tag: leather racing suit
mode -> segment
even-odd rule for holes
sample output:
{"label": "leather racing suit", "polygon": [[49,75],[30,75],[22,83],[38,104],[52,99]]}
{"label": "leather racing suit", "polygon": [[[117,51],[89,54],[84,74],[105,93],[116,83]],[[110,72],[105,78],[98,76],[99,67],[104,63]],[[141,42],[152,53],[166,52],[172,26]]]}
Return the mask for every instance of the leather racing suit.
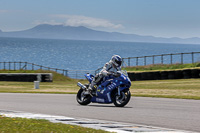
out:
{"label": "leather racing suit", "polygon": [[101,73],[96,74],[94,78],[89,87],[89,89],[92,89],[93,91],[97,89],[93,87],[96,85],[98,85],[98,84],[103,78],[103,77],[113,74],[117,74],[117,71],[121,71],[121,66],[117,67],[112,63],[112,60],[111,60],[105,64],[103,68],[100,72]]}

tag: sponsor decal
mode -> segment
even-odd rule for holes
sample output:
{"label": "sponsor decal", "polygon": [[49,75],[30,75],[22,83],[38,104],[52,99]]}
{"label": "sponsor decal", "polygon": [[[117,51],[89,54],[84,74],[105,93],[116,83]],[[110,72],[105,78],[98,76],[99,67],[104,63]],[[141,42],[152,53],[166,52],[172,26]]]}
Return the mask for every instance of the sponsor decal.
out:
{"label": "sponsor decal", "polygon": [[110,90],[114,89],[116,87],[116,83],[111,83],[113,84],[110,84],[107,88]]}
{"label": "sponsor decal", "polygon": [[103,94],[106,89],[105,87],[104,89],[102,89],[100,93]]}
{"label": "sponsor decal", "polygon": [[108,101],[111,102],[110,91],[108,94],[107,92]]}
{"label": "sponsor decal", "polygon": [[96,101],[99,102],[104,102],[105,100],[100,98],[96,98]]}

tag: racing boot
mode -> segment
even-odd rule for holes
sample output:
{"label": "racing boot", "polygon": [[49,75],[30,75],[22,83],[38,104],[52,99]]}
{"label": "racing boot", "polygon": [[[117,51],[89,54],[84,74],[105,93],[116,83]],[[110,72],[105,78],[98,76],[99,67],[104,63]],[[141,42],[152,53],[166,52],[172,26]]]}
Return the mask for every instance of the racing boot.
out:
{"label": "racing boot", "polygon": [[95,83],[93,82],[92,81],[88,88],[88,91],[91,96],[97,96],[97,90],[96,92],[97,88],[97,87]]}

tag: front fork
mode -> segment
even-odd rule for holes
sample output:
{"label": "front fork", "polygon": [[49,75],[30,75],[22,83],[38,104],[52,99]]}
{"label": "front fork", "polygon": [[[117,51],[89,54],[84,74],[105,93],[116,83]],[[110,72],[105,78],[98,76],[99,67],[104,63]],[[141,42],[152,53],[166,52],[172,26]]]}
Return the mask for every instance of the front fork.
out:
{"label": "front fork", "polygon": [[118,96],[120,96],[120,87],[118,87]]}
{"label": "front fork", "polygon": [[122,91],[122,94],[119,86],[118,88],[118,92],[116,98],[116,100],[120,102],[121,104],[122,102],[125,98],[126,97],[124,93]]}

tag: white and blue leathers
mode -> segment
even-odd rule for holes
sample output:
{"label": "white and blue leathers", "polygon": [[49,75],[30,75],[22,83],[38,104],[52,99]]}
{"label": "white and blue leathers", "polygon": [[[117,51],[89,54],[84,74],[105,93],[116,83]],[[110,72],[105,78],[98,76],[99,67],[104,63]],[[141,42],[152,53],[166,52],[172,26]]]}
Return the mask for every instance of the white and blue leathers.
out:
{"label": "white and blue leathers", "polygon": [[96,75],[91,83],[89,88],[91,89],[95,86],[93,85],[99,84],[97,83],[103,79],[103,77],[107,76],[111,74],[115,74],[118,72],[116,71],[121,71],[121,66],[118,66],[118,67],[114,65],[113,61],[111,60],[105,64],[103,68],[100,72],[101,73],[96,74]]}
{"label": "white and blue leathers", "polygon": [[103,68],[100,72],[99,74],[104,76],[108,76],[109,73],[117,73],[117,71],[121,71],[121,66],[118,67],[114,65],[112,60],[111,60],[105,64]]}

